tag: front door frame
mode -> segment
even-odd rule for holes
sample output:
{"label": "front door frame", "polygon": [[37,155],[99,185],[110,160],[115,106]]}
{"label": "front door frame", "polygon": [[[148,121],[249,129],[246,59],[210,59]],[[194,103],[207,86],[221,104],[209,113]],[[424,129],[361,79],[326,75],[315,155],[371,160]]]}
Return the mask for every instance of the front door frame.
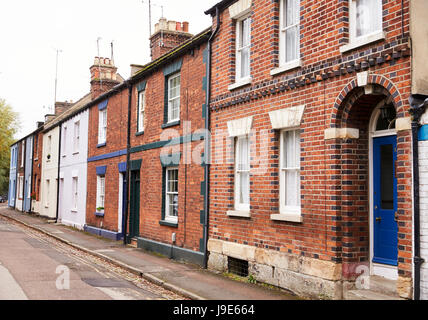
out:
{"label": "front door frame", "polygon": [[374,214],[373,210],[374,204],[374,198],[373,194],[374,190],[374,185],[373,181],[374,175],[373,162],[374,158],[373,151],[373,139],[376,138],[388,136],[397,136],[397,131],[394,129],[376,131],[376,125],[381,112],[380,108],[384,106],[387,99],[385,99],[378,104],[372,113],[369,124],[369,212],[370,246],[370,275],[377,275],[393,280],[398,280],[398,270],[397,266],[391,266],[372,262],[374,255],[374,227],[373,223],[374,219]]}

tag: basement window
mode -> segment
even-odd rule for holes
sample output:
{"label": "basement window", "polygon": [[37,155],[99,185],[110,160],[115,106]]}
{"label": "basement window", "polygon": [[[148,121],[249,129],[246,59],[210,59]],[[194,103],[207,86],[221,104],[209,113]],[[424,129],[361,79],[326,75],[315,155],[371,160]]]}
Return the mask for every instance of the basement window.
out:
{"label": "basement window", "polygon": [[228,257],[228,272],[243,277],[247,277],[248,275],[248,261],[230,257]]}

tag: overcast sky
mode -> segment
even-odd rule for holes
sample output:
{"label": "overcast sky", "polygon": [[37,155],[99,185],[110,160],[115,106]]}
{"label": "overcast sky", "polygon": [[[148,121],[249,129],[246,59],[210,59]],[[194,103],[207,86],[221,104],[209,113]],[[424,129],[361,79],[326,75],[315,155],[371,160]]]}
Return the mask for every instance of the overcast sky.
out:
{"label": "overcast sky", "polygon": [[[148,0],[33,0],[0,0],[0,98],[5,99],[20,116],[21,128],[15,138],[20,138],[36,129],[36,121],[44,121],[44,115],[51,112],[54,104],[56,59],[57,49],[61,50],[58,61],[57,101],[76,101],[90,91],[90,76],[89,69],[97,53],[97,38],[101,36],[100,45],[100,56],[110,57],[110,42],[114,42],[114,60],[119,72],[126,80],[130,75],[130,64],[144,64],[150,61]],[[211,25],[211,18],[203,13],[220,0],[152,0],[152,27],[160,19],[162,5],[165,18],[176,21],[189,21],[189,32],[196,34]]]}

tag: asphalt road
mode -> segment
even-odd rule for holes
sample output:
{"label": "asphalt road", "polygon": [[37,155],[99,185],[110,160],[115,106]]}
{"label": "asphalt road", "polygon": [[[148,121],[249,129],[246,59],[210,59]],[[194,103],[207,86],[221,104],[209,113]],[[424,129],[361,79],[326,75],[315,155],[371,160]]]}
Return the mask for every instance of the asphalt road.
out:
{"label": "asphalt road", "polygon": [[184,299],[183,297],[156,285],[98,258],[69,246],[43,234],[0,216],[0,300],[151,300]]}

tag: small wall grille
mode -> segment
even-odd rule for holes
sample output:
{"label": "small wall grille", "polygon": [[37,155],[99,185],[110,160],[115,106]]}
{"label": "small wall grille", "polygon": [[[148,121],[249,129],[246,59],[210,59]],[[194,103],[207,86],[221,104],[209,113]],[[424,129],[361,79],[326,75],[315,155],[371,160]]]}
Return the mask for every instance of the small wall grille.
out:
{"label": "small wall grille", "polygon": [[234,258],[230,257],[228,257],[228,272],[243,277],[247,277],[248,275],[248,261]]}

